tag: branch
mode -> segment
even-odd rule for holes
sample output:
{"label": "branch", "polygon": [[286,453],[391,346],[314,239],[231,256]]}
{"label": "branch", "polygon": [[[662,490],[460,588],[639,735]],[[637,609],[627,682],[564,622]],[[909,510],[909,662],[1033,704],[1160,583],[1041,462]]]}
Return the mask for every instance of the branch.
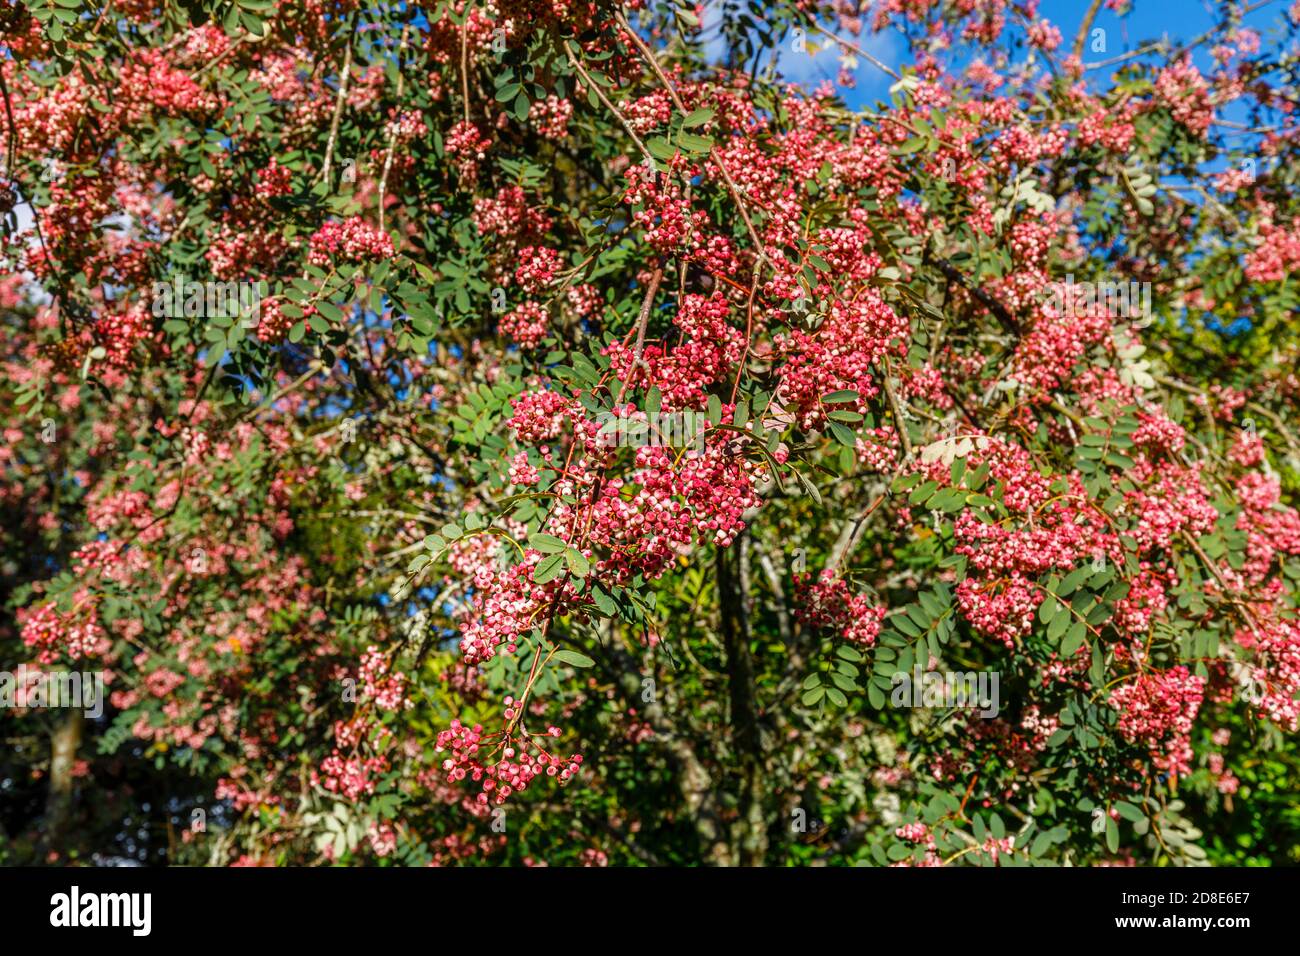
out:
{"label": "branch", "polygon": [[470,121],[470,105],[468,79],[468,41],[469,11],[467,7],[464,11],[465,19],[460,30],[460,67],[462,87],[463,111],[464,121],[467,125]]}
{"label": "branch", "polygon": [[631,373],[642,367],[644,345],[650,312],[664,273],[663,267],[657,267],[652,275],[639,314],[636,338],[634,348],[634,356],[627,380],[623,382],[615,403],[615,407],[621,404],[631,381]]}
{"label": "branch", "polygon": [[957,283],[992,313],[1003,326],[1006,331],[1014,335],[1020,335],[1021,330],[1017,321],[1002,303],[972,283],[964,273],[945,258],[934,256],[927,251],[926,259],[940,270],[949,280]]}
{"label": "branch", "polygon": [[571,49],[570,44],[566,42],[565,51],[570,63],[583,79],[599,100],[614,116],[653,168],[655,159],[628,121],[606,96],[600,87],[583,67]]}
{"label": "branch", "polygon": [[[395,148],[397,133],[396,128],[389,139],[382,172],[378,186],[378,224],[381,232],[385,231],[385,199],[387,178],[390,172]],[[401,59],[406,49],[409,32],[409,24],[405,24],[403,28],[397,53],[398,73],[398,80],[396,90],[396,99],[400,102],[404,89],[405,75],[401,68]]]}
{"label": "branch", "polygon": [[1102,0],[1094,0],[1085,14],[1075,38],[1072,51],[1073,57],[1077,59],[1081,57],[1086,38],[1102,4]]}
{"label": "branch", "polygon": [[886,393],[896,424],[903,449],[902,465],[913,457],[913,448],[906,424],[907,420],[894,388],[887,358],[885,358],[885,366],[884,385]]}
{"label": "branch", "polygon": [[334,150],[336,146],[338,130],[349,84],[352,59],[352,33],[355,28],[355,12],[349,22],[348,37],[346,42],[344,62],[340,74],[339,88],[334,108],[322,167],[319,178],[328,184]]}
{"label": "branch", "polygon": [[[831,32],[814,20],[810,19],[809,23],[814,30],[834,40],[839,44],[853,51],[897,81],[901,81],[901,75],[874,56],[856,44]],[[1102,0],[1096,0],[1098,4]]]}

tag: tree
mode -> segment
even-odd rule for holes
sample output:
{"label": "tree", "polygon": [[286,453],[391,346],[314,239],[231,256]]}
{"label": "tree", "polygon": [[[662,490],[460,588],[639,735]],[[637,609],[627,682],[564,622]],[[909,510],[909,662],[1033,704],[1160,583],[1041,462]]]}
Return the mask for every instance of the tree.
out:
{"label": "tree", "polygon": [[[1230,3],[1207,34],[1083,62],[1099,6],[1083,15],[1071,53],[1031,4],[889,4],[861,16],[813,4],[632,5],[581,2],[279,5],[259,0],[73,5],[3,6],[5,187],[4,406],[5,660],[48,673],[104,674],[108,695],[101,717],[74,708],[6,710],[4,860],[239,863],[1076,864],[1294,863],[1300,664],[1294,270],[1300,259],[1292,10],[1263,35]],[[790,86],[782,66],[823,46],[841,56],[840,84]],[[899,68],[873,57],[861,36],[886,29],[907,39],[911,61]],[[862,62],[893,83],[874,106],[850,90]]]}

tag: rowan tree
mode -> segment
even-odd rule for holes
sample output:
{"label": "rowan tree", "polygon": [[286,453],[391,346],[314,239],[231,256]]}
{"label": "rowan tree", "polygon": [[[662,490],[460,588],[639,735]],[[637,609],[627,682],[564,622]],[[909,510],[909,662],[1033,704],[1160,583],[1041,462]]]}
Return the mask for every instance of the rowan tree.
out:
{"label": "rowan tree", "polygon": [[[1095,52],[1099,3],[1054,26],[1029,1],[721,4],[479,1],[424,3],[34,0],[0,6],[4,236],[1,502],[4,667],[104,673],[106,712],[6,708],[1,860],[64,863],[112,858],[211,864],[1173,864],[1294,862],[1300,671],[1296,267],[1300,261],[1295,30],[1300,10],[1221,3],[1208,33]],[[948,706],[961,674],[996,678],[993,707]],[[817,50],[840,65],[835,81],[790,81]],[[907,50],[892,63],[870,52],[886,33]],[[868,74],[888,80],[878,99],[854,89]],[[244,295],[244,311],[213,308],[214,295]]]}

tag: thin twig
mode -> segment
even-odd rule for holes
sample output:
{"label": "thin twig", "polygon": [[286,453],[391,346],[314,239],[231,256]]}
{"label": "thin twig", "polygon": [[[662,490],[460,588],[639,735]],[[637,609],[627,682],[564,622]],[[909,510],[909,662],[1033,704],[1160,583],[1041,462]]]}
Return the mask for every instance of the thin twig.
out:
{"label": "thin twig", "polygon": [[[398,129],[395,128],[389,139],[382,172],[378,186],[378,211],[379,228],[382,233],[385,227],[385,203],[387,179],[391,169],[395,148]],[[406,48],[410,29],[408,24],[403,27],[396,58],[398,66],[398,80],[396,90],[396,100],[400,103],[404,90],[405,74],[401,69],[401,60]]]}
{"label": "thin twig", "polygon": [[885,363],[884,387],[896,424],[898,433],[903,447],[903,464],[913,457],[913,448],[906,424],[907,420],[895,390],[887,359]]}
{"label": "thin twig", "polygon": [[810,20],[811,26],[817,31],[834,40],[839,44],[848,48],[859,55],[897,81],[901,81],[901,75],[874,56],[856,44],[829,31],[814,20]]}
{"label": "thin twig", "polygon": [[464,11],[465,19],[460,29],[460,68],[462,88],[463,109],[464,123],[470,123],[470,105],[468,79],[468,41],[469,9],[467,5]]}
{"label": "thin twig", "polygon": [[632,362],[627,380],[623,382],[615,403],[615,407],[621,404],[631,381],[632,373],[643,365],[643,352],[648,322],[654,299],[663,277],[664,271],[662,266],[655,269],[650,281],[639,313],[637,331]]}
{"label": "thin twig", "polygon": [[654,162],[654,157],[629,123],[615,106],[605,95],[598,84],[593,80],[570,48],[570,44],[566,44],[565,50],[571,64],[600,101],[615,117],[653,168]]}
{"label": "thin twig", "polygon": [[1082,20],[1074,42],[1072,51],[1073,57],[1077,59],[1081,57],[1088,33],[1102,4],[1102,0],[1094,0]]}
{"label": "thin twig", "polygon": [[344,61],[340,74],[339,88],[333,112],[320,178],[328,184],[341,116],[346,98],[350,76],[353,50],[352,45],[352,33],[355,27],[355,12],[349,24]]}

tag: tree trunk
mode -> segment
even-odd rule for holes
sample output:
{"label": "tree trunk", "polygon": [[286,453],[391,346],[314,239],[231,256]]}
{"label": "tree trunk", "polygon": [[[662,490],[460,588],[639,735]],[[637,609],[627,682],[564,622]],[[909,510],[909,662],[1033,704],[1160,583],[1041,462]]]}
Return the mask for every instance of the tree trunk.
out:
{"label": "tree trunk", "polygon": [[81,710],[74,708],[68,710],[51,735],[51,753],[49,787],[45,812],[44,842],[48,848],[62,854],[72,815],[74,780],[73,773],[82,736],[84,718]]}
{"label": "tree trunk", "polygon": [[749,641],[747,551],[749,544],[748,536],[743,534],[731,548],[717,550],[718,588],[722,638],[727,661],[731,732],[739,779],[739,818],[735,827],[739,844],[738,857],[741,865],[760,866],[764,863],[768,846],[767,825],[764,815],[763,751],[754,693],[753,663]]}

